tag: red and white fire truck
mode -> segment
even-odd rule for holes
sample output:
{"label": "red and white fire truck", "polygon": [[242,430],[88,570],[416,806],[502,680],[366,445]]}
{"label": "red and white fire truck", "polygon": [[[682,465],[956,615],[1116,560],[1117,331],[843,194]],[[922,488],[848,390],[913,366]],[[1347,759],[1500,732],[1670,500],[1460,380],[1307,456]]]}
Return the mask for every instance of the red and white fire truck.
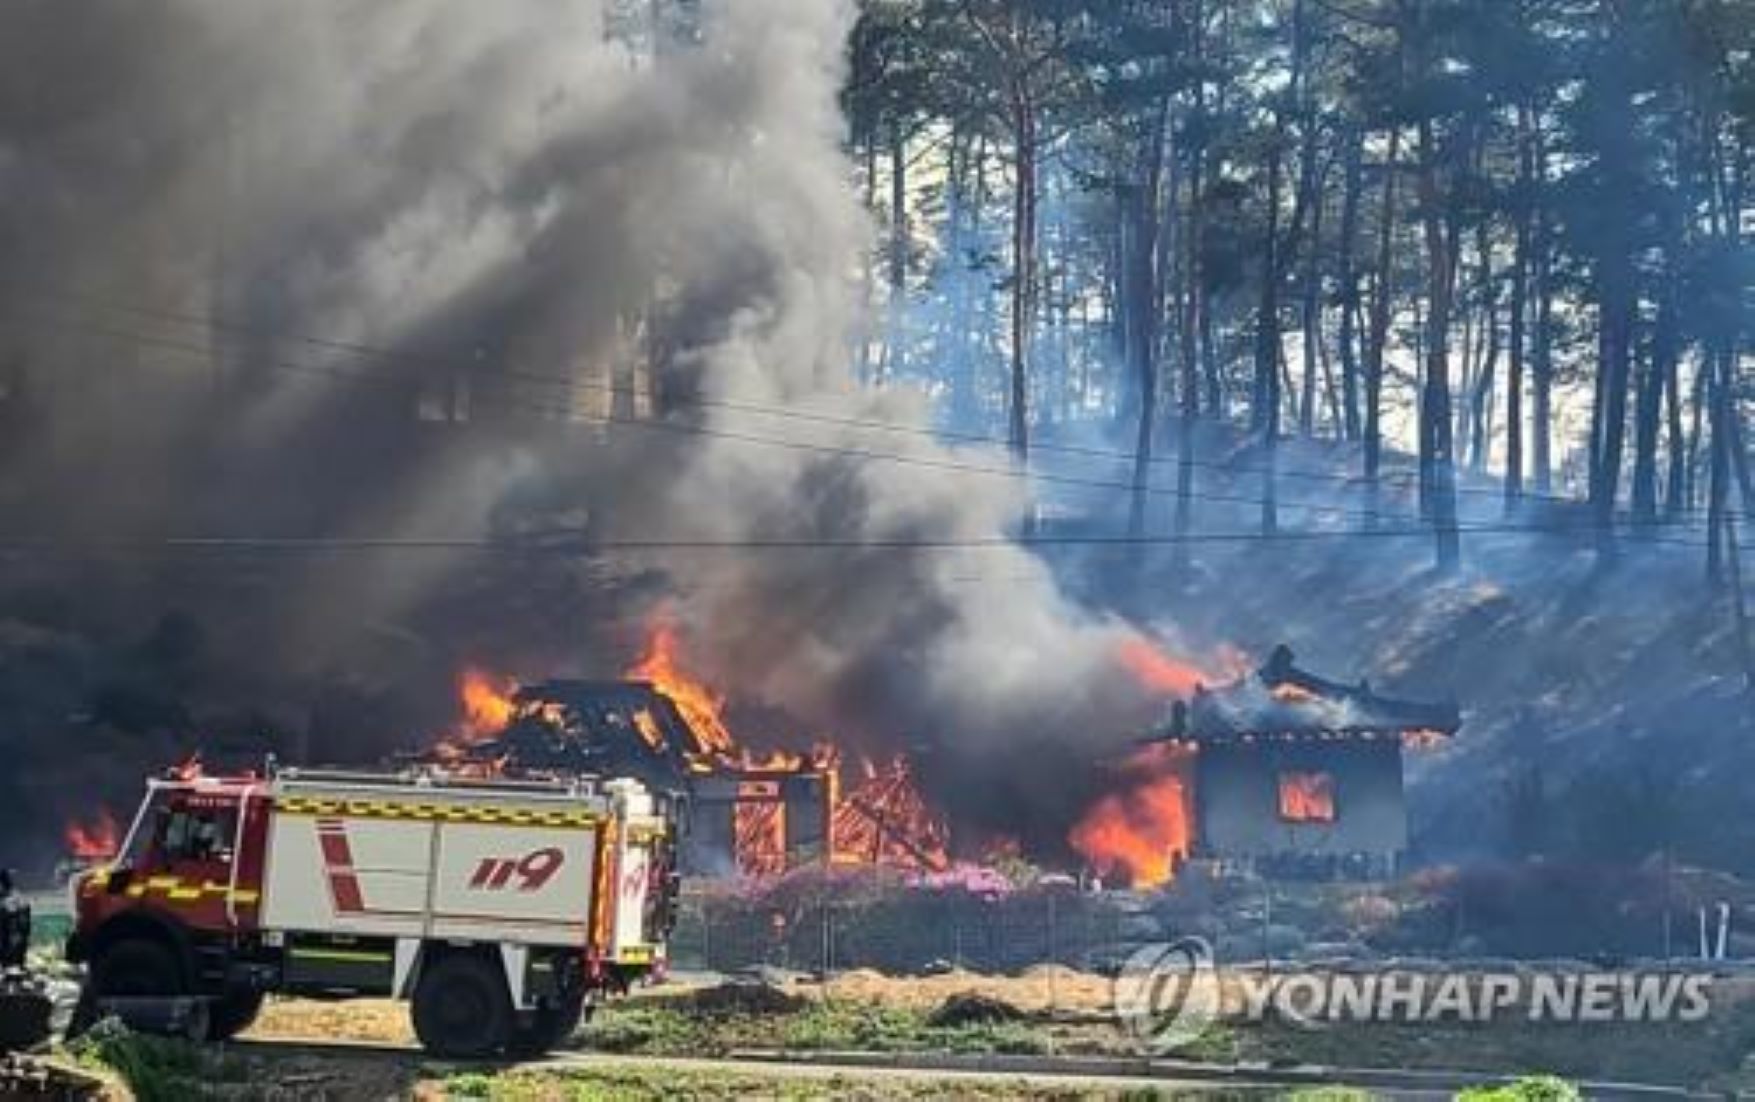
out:
{"label": "red and white fire truck", "polygon": [[286,770],[263,777],[170,776],[152,781],[114,860],[73,881],[75,921],[67,956],[88,963],[88,1006],[167,998],[199,1001],[209,1038],[226,1038],[248,1027],[269,991],[325,998],[388,996],[411,1001],[414,1030],[428,1051],[450,1057],[537,1054],[571,1033],[594,998],[662,968],[675,893],[673,811],[669,799],[632,780],[472,780],[425,771],[379,774]]}

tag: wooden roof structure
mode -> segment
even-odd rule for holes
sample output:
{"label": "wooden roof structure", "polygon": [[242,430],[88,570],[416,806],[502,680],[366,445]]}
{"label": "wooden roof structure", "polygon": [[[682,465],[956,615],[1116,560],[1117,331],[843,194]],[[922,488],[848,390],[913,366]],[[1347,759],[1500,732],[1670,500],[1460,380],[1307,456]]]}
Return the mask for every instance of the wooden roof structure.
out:
{"label": "wooden roof structure", "polygon": [[1159,739],[1204,744],[1271,739],[1310,739],[1395,738],[1429,743],[1455,736],[1462,723],[1460,707],[1454,699],[1438,702],[1411,701],[1378,695],[1363,679],[1355,686],[1327,679],[1298,668],[1291,648],[1281,644],[1260,669],[1228,685],[1210,689],[1198,687],[1191,701],[1174,705],[1169,726],[1159,734]]}

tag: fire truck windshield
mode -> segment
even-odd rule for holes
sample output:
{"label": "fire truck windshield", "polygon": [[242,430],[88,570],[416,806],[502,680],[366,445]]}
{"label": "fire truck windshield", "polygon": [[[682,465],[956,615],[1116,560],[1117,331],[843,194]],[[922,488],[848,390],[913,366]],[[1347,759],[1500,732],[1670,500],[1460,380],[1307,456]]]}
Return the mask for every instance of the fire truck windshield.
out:
{"label": "fire truck windshield", "polygon": [[157,820],[153,842],[154,856],[159,863],[225,861],[231,858],[230,848],[237,824],[236,808],[227,806],[198,805],[172,798],[154,809]]}

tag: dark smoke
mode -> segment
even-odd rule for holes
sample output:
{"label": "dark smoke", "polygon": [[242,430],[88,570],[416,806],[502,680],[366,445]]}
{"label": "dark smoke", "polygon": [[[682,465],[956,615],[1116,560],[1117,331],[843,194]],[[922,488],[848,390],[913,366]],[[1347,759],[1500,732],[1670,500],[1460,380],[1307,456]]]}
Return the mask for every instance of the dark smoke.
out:
{"label": "dark smoke", "polygon": [[[856,276],[870,230],[853,194],[836,103],[851,3],[735,0],[706,4],[687,42],[653,54],[612,35],[604,0],[444,3],[437,0],[94,0],[71,19],[60,4],[22,0],[0,9],[0,516],[13,540],[60,539],[59,551],[12,552],[0,601],[0,731],[21,767],[0,781],[0,800],[29,820],[0,840],[0,860],[19,860],[94,792],[124,802],[142,770],[191,744],[314,758],[369,757],[447,720],[449,676],[463,657],[528,675],[619,670],[650,607],[664,601],[684,623],[692,662],[739,697],[871,750],[923,747],[930,782],[968,821],[1060,839],[1098,745],[1153,709],[1113,661],[1130,628],[1063,598],[1043,564],[1002,539],[1026,507],[1020,482],[820,451],[865,448],[940,462],[952,454],[919,436],[838,427],[845,421],[928,422],[919,396],[858,389],[847,366],[861,320]],[[980,549],[682,549],[586,560],[433,550],[167,553],[151,545],[166,536],[425,538],[547,533],[578,541],[986,541]],[[648,367],[664,433],[602,423],[627,364]],[[747,410],[750,405],[805,411],[830,420],[786,420]],[[970,574],[1007,579],[1003,592],[965,582]],[[966,462],[1003,467],[1002,455],[976,451]],[[752,434],[808,447],[751,445]]]}

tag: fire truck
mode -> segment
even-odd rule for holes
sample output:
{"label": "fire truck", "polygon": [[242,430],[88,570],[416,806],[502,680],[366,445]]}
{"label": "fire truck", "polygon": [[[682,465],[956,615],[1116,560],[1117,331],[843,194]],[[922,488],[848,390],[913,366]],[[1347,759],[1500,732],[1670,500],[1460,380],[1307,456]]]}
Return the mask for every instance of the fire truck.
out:
{"label": "fire truck", "polygon": [[416,1034],[429,1053],[454,1058],[536,1055],[569,1036],[596,998],[661,970],[674,910],[674,809],[669,798],[634,781],[463,779],[428,770],[383,774],[271,769],[267,776],[169,776],[153,779],[114,860],[72,881],[75,924],[66,950],[70,960],[87,963],[86,1007],[171,999],[202,1007],[206,1037],[223,1040],[250,1026],[268,992],[329,999],[370,996],[408,1000]]}

